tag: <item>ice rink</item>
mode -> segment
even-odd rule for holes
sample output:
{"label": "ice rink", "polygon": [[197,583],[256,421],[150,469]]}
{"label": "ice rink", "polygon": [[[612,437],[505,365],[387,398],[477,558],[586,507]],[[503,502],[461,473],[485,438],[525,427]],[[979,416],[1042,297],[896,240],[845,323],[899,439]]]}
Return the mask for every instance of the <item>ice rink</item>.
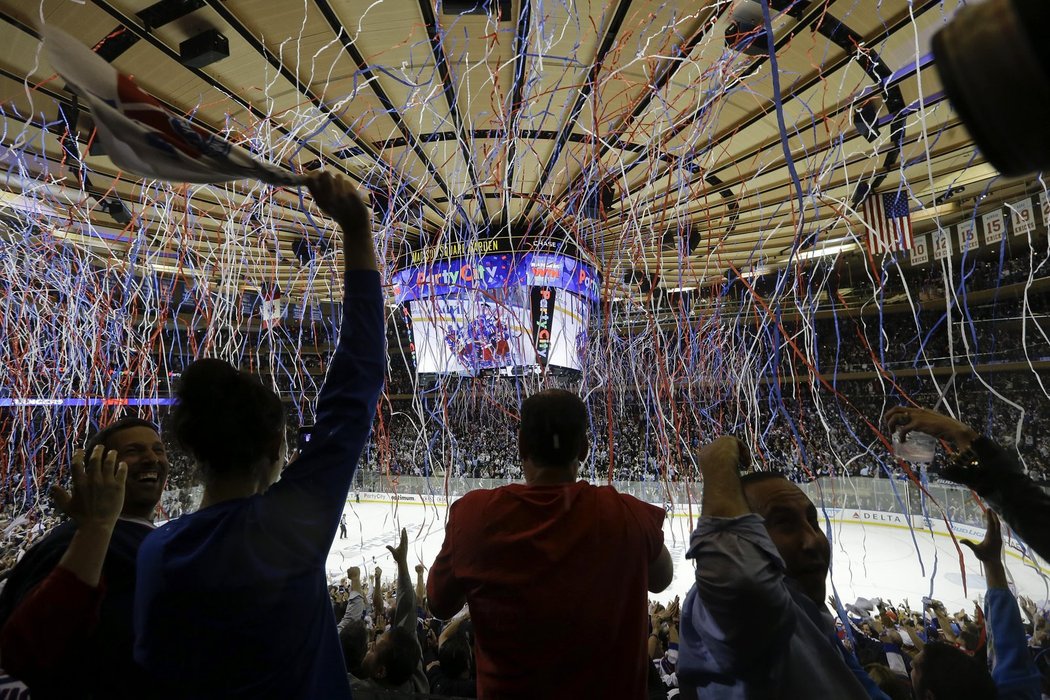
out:
{"label": "ice rink", "polygon": [[[957,550],[950,536],[883,522],[857,522],[834,515],[830,518],[833,555],[831,582],[843,600],[851,603],[858,597],[880,597],[898,603],[906,597],[914,609],[928,595],[943,601],[949,610],[972,609],[972,600],[983,597],[985,582],[979,565],[964,545],[966,591]],[[335,540],[326,565],[331,578],[344,575],[347,567],[356,565],[369,572],[378,564],[385,580],[393,577],[393,562],[384,545],[396,543],[396,534],[401,527],[407,528],[410,542],[410,564],[430,565],[438,553],[444,536],[446,506],[376,500],[349,504],[346,511],[348,538]],[[684,558],[691,526],[689,513],[677,513],[665,521],[665,541],[675,563],[675,578],[669,590],[651,597],[664,601],[686,593],[692,584],[693,564]],[[1039,601],[1050,599],[1050,567],[1024,559],[1009,545],[1005,564],[1017,592]],[[981,533],[967,528],[966,534],[978,540]]]}

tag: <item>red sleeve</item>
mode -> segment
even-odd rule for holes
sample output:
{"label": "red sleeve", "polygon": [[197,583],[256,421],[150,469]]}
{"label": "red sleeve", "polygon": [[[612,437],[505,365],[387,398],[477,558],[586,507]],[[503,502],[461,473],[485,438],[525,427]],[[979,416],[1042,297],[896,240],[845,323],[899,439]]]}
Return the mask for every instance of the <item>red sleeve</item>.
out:
{"label": "red sleeve", "polygon": [[456,509],[462,499],[451,506],[445,532],[445,537],[441,549],[430,570],[427,580],[427,588],[428,606],[432,614],[439,619],[447,620],[454,616],[462,607],[466,597],[454,573],[453,552],[456,529],[454,524]]}
{"label": "red sleeve", "polygon": [[640,526],[648,557],[648,562],[653,562],[660,554],[664,543],[663,524],[666,514],[662,508],[643,502],[636,498],[627,495],[627,502]]}
{"label": "red sleeve", "polygon": [[89,586],[64,567],[56,567],[17,606],[0,632],[0,656],[3,660],[4,670],[23,681],[32,681],[35,677],[60,670],[68,654],[75,653],[75,645],[82,644],[98,623],[101,603],[105,595],[104,579],[97,588]]}

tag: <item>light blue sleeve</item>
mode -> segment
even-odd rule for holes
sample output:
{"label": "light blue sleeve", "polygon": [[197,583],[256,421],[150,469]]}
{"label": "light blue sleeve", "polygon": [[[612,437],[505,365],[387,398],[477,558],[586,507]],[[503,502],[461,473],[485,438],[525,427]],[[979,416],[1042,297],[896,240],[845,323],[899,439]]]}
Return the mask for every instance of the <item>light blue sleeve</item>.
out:
{"label": "light blue sleeve", "polygon": [[998,691],[998,700],[1041,700],[1041,679],[1027,646],[1027,640],[1016,599],[1009,590],[1001,588],[989,588],[985,601],[985,612],[994,653],[992,676]]}

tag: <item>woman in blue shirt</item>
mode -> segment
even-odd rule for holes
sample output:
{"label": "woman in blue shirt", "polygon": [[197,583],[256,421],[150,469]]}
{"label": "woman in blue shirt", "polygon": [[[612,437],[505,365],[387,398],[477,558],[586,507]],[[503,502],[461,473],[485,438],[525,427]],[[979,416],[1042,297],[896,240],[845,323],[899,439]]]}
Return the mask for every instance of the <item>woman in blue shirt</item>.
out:
{"label": "woman in blue shirt", "polygon": [[385,360],[383,304],[367,209],[347,181],[321,172],[306,183],[318,206],[338,223],[344,234],[345,285],[341,332],[317,406],[313,436],[296,461],[285,469],[285,412],[278,397],[254,377],[218,360],[201,360],[188,367],[181,379],[169,426],[180,445],[192,455],[206,485],[200,511],[164,525],[145,539],[139,553],[135,610],[135,659],[155,676],[171,697],[216,698],[350,698],[350,692],[326,587],[324,566],[374,414],[384,375]]}

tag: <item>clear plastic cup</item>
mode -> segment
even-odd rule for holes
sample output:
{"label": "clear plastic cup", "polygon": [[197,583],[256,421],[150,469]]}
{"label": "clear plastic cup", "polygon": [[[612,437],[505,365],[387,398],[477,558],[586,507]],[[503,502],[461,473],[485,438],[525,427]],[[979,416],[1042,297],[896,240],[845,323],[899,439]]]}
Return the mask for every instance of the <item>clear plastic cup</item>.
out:
{"label": "clear plastic cup", "polygon": [[901,442],[897,434],[893,434],[893,451],[898,457],[914,464],[928,464],[932,462],[936,452],[938,441],[935,437],[918,431],[911,431],[905,441]]}

